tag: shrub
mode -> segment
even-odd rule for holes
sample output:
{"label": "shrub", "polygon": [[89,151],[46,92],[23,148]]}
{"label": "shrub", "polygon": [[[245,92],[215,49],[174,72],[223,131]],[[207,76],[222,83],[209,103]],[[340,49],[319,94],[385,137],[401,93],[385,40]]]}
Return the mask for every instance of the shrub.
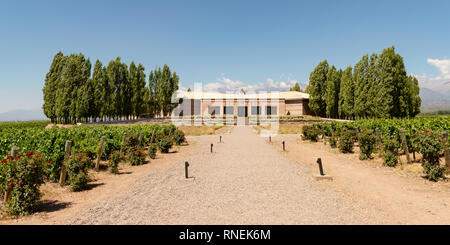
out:
{"label": "shrub", "polygon": [[113,174],[117,174],[119,173],[118,168],[118,166],[121,160],[122,160],[122,156],[120,152],[116,151],[114,153],[113,151],[110,157],[110,162],[109,160],[108,165],[111,169],[111,171]]}
{"label": "shrub", "polygon": [[180,130],[176,130],[173,135],[174,140],[176,145],[180,145],[186,141],[185,134]]}
{"label": "shrub", "polygon": [[444,173],[444,169],[440,167],[439,156],[440,152],[444,147],[440,134],[437,132],[433,132],[428,130],[425,132],[421,132],[418,137],[416,143],[416,149],[422,154],[423,158],[422,165],[426,174],[427,179],[431,180],[436,181],[440,178],[442,178]]}
{"label": "shrub", "polygon": [[330,137],[329,139],[329,143],[331,147],[332,148],[336,148],[337,146],[337,141],[335,137]]}
{"label": "shrub", "polygon": [[400,146],[400,143],[394,138],[390,138],[383,140],[383,151],[384,151],[383,155],[384,159],[383,164],[385,166],[391,167],[395,167],[398,163],[398,159],[397,158],[398,154],[398,150]]}
{"label": "shrub", "polygon": [[437,164],[424,161],[422,164],[424,171],[426,174],[426,178],[429,180],[433,181],[437,181],[444,176],[444,168],[442,168]]}
{"label": "shrub", "polygon": [[360,153],[360,157],[358,157],[362,160],[364,160],[371,157],[371,155],[375,150],[376,140],[376,136],[372,130],[365,129],[360,132],[359,137],[359,146],[361,151]]}
{"label": "shrub", "polygon": [[148,148],[148,154],[151,159],[155,159],[156,158],[157,146],[156,144],[151,144]]}
{"label": "shrub", "polygon": [[162,132],[164,135],[173,136],[173,135],[175,132],[177,130],[175,125],[171,124],[172,125],[164,126]]}
{"label": "shrub", "polygon": [[128,151],[133,148],[136,148],[138,146],[139,142],[139,138],[136,134],[129,132],[125,135],[124,140],[123,149],[126,151]]}
{"label": "shrub", "polygon": [[384,159],[383,164],[385,166],[391,167],[395,167],[398,163],[397,157],[394,153],[390,152],[385,152],[383,155]]}
{"label": "shrub", "polygon": [[11,193],[11,198],[6,206],[8,214],[15,216],[27,215],[34,211],[38,203],[40,196],[39,186],[44,183],[44,174],[45,162],[41,155],[34,155],[34,152],[30,152],[23,157],[19,156],[14,159],[10,156],[0,162],[0,188],[3,194],[9,186],[12,188]]}
{"label": "shrub", "polygon": [[302,127],[303,136],[302,139],[304,139],[316,142],[318,141],[318,137],[322,132],[320,129],[314,126],[313,126],[306,125]]}
{"label": "shrub", "polygon": [[349,153],[353,152],[353,148],[355,139],[354,132],[350,131],[352,130],[343,129],[341,136],[339,139],[339,150],[343,153]]}
{"label": "shrub", "polygon": [[54,155],[48,163],[45,169],[45,176],[50,180],[55,182],[59,181],[62,164],[64,160],[64,152],[60,153],[52,154]]}
{"label": "shrub", "polygon": [[89,181],[88,176],[88,169],[92,162],[88,155],[80,153],[75,153],[67,158],[65,161],[65,165],[67,169],[68,173],[69,180],[72,191],[81,191],[86,189],[88,181]]}
{"label": "shrub", "polygon": [[440,152],[444,147],[441,137],[439,133],[430,131],[426,131],[419,134],[419,137],[417,137],[416,145],[416,149],[421,153],[425,161],[435,164],[439,164],[439,156]]}
{"label": "shrub", "polygon": [[164,135],[160,135],[158,141],[158,147],[162,153],[168,153],[170,149],[173,145],[173,141],[171,137],[169,136]]}
{"label": "shrub", "polygon": [[141,149],[137,150],[133,149],[130,149],[127,156],[128,160],[132,166],[135,166],[144,164],[145,160],[145,156],[142,150]]}

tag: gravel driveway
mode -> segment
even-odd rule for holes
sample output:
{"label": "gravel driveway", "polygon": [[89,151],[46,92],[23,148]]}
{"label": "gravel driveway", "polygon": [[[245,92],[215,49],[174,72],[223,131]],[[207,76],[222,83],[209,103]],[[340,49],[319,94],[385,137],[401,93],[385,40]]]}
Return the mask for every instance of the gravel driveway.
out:
{"label": "gravel driveway", "polygon": [[[251,127],[233,127],[230,134],[223,134],[223,143],[219,143],[219,135],[189,137],[188,140],[197,141],[199,146],[188,160],[190,164],[189,171],[192,178],[184,179],[184,161],[174,162],[170,167],[153,173],[140,179],[127,191],[105,200],[79,214],[69,224],[379,224],[383,222],[367,215],[373,213],[341,197],[337,194],[320,186],[319,182],[315,181],[307,167],[289,159],[269,145],[265,139],[253,133]],[[214,143],[214,153],[210,153],[210,143]]]}

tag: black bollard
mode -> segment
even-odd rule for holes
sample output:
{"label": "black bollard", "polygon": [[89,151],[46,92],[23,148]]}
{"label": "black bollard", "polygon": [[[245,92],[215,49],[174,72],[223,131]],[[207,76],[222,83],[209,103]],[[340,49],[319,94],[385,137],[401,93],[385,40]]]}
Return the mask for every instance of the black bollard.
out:
{"label": "black bollard", "polygon": [[211,153],[213,153],[213,144],[211,142]]}
{"label": "black bollard", "polygon": [[283,151],[285,151],[285,141],[282,142],[283,146]]}
{"label": "black bollard", "polygon": [[185,165],[185,177],[188,178],[188,170],[189,164],[186,160]]}
{"label": "black bollard", "polygon": [[222,141],[222,136],[220,136],[220,144]]}
{"label": "black bollard", "polygon": [[271,142],[271,136],[269,136],[269,142]]}
{"label": "black bollard", "polygon": [[318,157],[317,162],[319,166],[320,175],[322,176],[325,175],[323,171],[322,162],[320,157],[319,159]]}

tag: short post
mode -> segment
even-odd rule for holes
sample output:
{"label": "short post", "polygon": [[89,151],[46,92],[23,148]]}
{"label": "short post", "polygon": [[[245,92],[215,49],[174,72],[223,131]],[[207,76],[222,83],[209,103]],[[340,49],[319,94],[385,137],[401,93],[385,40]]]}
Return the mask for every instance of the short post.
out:
{"label": "short post", "polygon": [[4,203],[5,205],[8,204],[9,200],[10,202],[11,196],[12,191],[13,183],[12,181],[9,185],[8,183],[7,190],[5,191],[4,198]]}
{"label": "short post", "polygon": [[375,129],[376,133],[377,141],[379,157],[383,156],[382,155],[382,145],[380,133],[378,128]]}
{"label": "short post", "polygon": [[359,143],[359,133],[360,135],[359,128],[357,127],[355,128],[356,134],[356,136]]}
{"label": "short post", "polygon": [[13,146],[11,149],[11,155],[14,159],[15,158],[18,156],[18,153],[20,149],[19,147]]}
{"label": "short post", "polygon": [[[59,182],[60,186],[64,186],[65,185],[67,170],[66,172],[65,161],[63,161],[61,169],[60,180]],[[68,140],[67,139],[65,146],[65,159],[71,155],[71,151],[72,141]]]}
{"label": "short post", "polygon": [[446,168],[450,170],[450,151],[448,143],[447,132],[445,131],[441,133],[442,135],[444,146],[444,150],[445,162]]}
{"label": "short post", "polygon": [[412,163],[410,157],[409,152],[406,141],[405,133],[403,129],[400,129],[401,138],[404,151],[406,155],[408,165]]}
{"label": "short post", "polygon": [[152,144],[154,139],[155,129],[152,131],[152,135],[150,140],[150,144]]}
{"label": "short post", "polygon": [[285,151],[285,141],[282,142],[283,147],[283,151]]}
{"label": "short post", "polygon": [[105,136],[102,136],[101,138],[99,147],[96,161],[95,170],[98,171],[99,171],[99,165],[101,157],[103,151],[104,145]]}
{"label": "short post", "polygon": [[126,131],[123,135],[121,145],[120,153],[121,153],[122,155],[124,146],[125,142],[125,139],[127,135]]}
{"label": "short post", "polygon": [[219,141],[221,144],[222,140],[222,136],[220,136],[220,141]]}
{"label": "short post", "polygon": [[138,140],[139,146],[142,146],[143,133],[141,129]]}
{"label": "short post", "polygon": [[[7,188],[4,195],[4,204],[6,205],[10,201],[13,187],[14,183],[12,182],[15,180],[12,180],[7,186]],[[11,149],[11,156],[14,158],[16,158],[20,149],[19,147],[13,146]]]}
{"label": "short post", "polygon": [[188,176],[188,170],[189,164],[186,160],[185,165],[185,177],[187,180]]}
{"label": "short post", "polygon": [[329,128],[331,133],[331,137],[334,138],[335,137],[333,129],[330,123]]}
{"label": "short post", "polygon": [[213,145],[212,142],[210,148],[211,146],[211,153],[213,153]]}
{"label": "short post", "polygon": [[323,171],[323,168],[321,158],[319,158],[318,157],[317,162],[319,166],[320,175],[323,176],[325,175]]}
{"label": "short post", "polygon": [[269,134],[269,142],[271,142],[271,136]]}

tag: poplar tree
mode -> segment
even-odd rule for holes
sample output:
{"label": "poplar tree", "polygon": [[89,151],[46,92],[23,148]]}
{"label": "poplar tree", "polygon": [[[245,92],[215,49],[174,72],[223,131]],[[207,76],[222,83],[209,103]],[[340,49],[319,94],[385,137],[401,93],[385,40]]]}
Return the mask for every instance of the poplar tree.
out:
{"label": "poplar tree", "polygon": [[103,120],[110,119],[112,110],[112,104],[111,106],[112,101],[113,91],[113,87],[111,87],[111,83],[108,77],[108,71],[107,67],[103,67],[102,70],[101,75],[99,75],[101,79],[101,97],[100,102],[101,100],[100,112],[100,116]]}
{"label": "poplar tree", "polygon": [[368,85],[368,80],[367,73],[369,64],[368,61],[368,55],[364,55],[360,61],[355,65],[354,70],[353,76],[355,88],[354,96],[355,94],[354,108],[354,112],[356,116],[363,117],[367,115],[368,104],[367,103],[367,93],[369,88]]}
{"label": "poplar tree", "polygon": [[172,97],[178,88],[179,78],[176,72],[172,73],[167,65],[164,65],[162,69],[158,68],[151,72],[149,76],[149,103],[151,110],[151,114],[157,116],[166,116],[170,114],[176,105],[172,104]]}
{"label": "poplar tree", "polygon": [[49,71],[46,75],[45,82],[43,89],[43,97],[44,102],[43,106],[43,111],[46,116],[51,119],[51,122],[54,123],[57,117],[56,112],[56,95],[59,85],[62,71],[64,67],[65,63],[65,57],[61,51],[55,55],[51,65]]}
{"label": "poplar tree", "polygon": [[413,76],[408,76],[409,93],[408,98],[408,103],[409,107],[408,116],[410,117],[414,117],[418,114],[420,113],[421,99],[419,95],[420,89],[419,87],[417,78]]}
{"label": "poplar tree", "polygon": [[129,119],[129,117],[132,113],[133,107],[132,103],[133,91],[131,83],[131,80],[128,79],[128,66],[124,63],[120,63],[119,66],[119,75],[120,83],[119,90],[121,100],[121,104],[119,108],[117,108],[118,113],[124,118]]}
{"label": "poplar tree", "polygon": [[384,49],[379,58],[378,62],[379,76],[378,75],[379,81],[377,89],[376,99],[375,99],[377,108],[376,109],[377,117],[384,118],[396,117],[400,114],[399,111],[399,106],[394,104],[399,100],[394,97],[398,95],[398,90],[397,86],[399,78],[395,67],[396,65],[394,49],[389,47],[388,49]]}
{"label": "poplar tree", "polygon": [[109,83],[110,92],[109,101],[109,106],[108,113],[110,118],[114,118],[118,119],[126,115],[129,110],[128,108],[131,106],[131,99],[129,99],[131,95],[130,86],[128,86],[128,69],[126,64],[122,64],[120,57],[117,57],[116,60],[109,62],[106,72],[106,76]]}
{"label": "poplar tree", "polygon": [[128,79],[130,88],[132,92],[130,100],[131,110],[132,114],[135,115],[135,109],[136,105],[135,102],[136,98],[137,80],[137,68],[133,60],[130,64],[128,72]]}
{"label": "poplar tree", "polygon": [[327,75],[326,86],[325,96],[326,110],[326,115],[331,118],[335,118],[338,117],[339,94],[340,86],[340,81],[342,73],[342,71],[337,71],[335,67],[333,65],[328,71]]}
{"label": "poplar tree", "polygon": [[366,99],[366,115],[372,117],[376,116],[377,113],[376,108],[376,101],[375,97],[377,92],[377,84],[379,83],[378,78],[378,55],[374,53],[370,56],[370,58],[369,65],[367,73],[367,87],[366,92],[367,90]]}
{"label": "poplar tree", "polygon": [[95,63],[91,81],[93,89],[93,104],[91,108],[91,115],[93,119],[94,123],[102,114],[102,95],[104,83],[104,75],[103,70],[102,63],[97,59]]}
{"label": "poplar tree", "polygon": [[325,60],[320,63],[316,67],[311,73],[309,79],[309,83],[305,91],[310,94],[309,100],[309,104],[308,102],[309,107],[314,114],[320,116],[326,116],[326,110],[325,93],[326,89],[325,87],[329,66],[327,60]]}
{"label": "poplar tree", "polygon": [[151,117],[157,116],[159,111],[161,110],[158,103],[157,102],[158,98],[157,97],[158,74],[157,75],[158,71],[156,70],[152,70],[149,75],[148,96],[148,111]]}
{"label": "poplar tree", "polygon": [[353,108],[354,110],[354,88],[355,90],[354,82],[352,76],[352,68],[353,67],[349,66],[344,70],[341,80],[339,95],[339,113],[340,117],[353,117],[354,115]]}
{"label": "poplar tree", "polygon": [[67,57],[67,62],[62,74],[61,78],[56,95],[56,115],[60,118],[66,123],[72,122],[71,118],[75,114],[74,112],[78,90],[76,88],[78,76],[79,78],[77,55],[72,54]]}
{"label": "poplar tree", "polygon": [[175,93],[179,88],[179,77],[176,72],[172,72],[174,73],[169,73],[170,75],[169,80],[168,78],[169,89],[168,93],[166,95],[166,109],[164,113],[164,116],[169,116],[173,110],[177,105],[175,102],[174,104],[172,98],[175,94]]}
{"label": "poplar tree", "polygon": [[133,112],[133,116],[137,117],[139,116],[144,112],[145,108],[145,87],[146,83],[145,78],[144,68],[140,63],[136,68],[133,62],[130,65],[129,75],[130,75],[129,79],[131,80],[133,93],[132,101],[133,109],[132,107]]}

